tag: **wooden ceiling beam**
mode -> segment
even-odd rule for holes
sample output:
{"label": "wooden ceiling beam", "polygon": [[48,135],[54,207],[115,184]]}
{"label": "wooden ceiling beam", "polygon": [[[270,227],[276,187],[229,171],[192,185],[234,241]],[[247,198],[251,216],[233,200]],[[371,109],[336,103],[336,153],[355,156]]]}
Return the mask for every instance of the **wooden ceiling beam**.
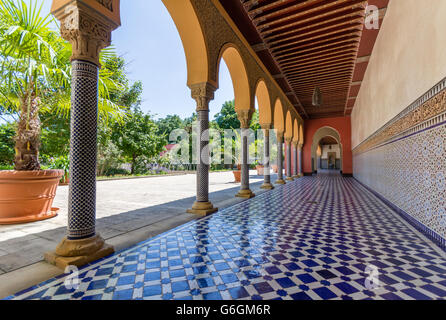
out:
{"label": "wooden ceiling beam", "polygon": [[[273,12],[254,19],[253,18],[253,23],[255,24],[259,31],[261,31],[266,28],[269,28],[275,24],[282,23],[287,21],[301,18],[303,16],[312,14],[317,17],[322,18],[326,17],[328,15],[336,14],[340,14],[344,11],[350,9],[352,10],[360,7],[364,9],[364,15],[365,13],[365,7],[364,3],[367,1],[361,0],[339,0],[320,6],[314,7],[310,9],[296,12],[297,13],[290,14],[278,19],[271,19],[275,16],[291,11],[290,8],[287,8],[280,12],[280,11]],[[273,31],[284,28],[284,26],[280,26],[267,31],[273,30]],[[271,22],[264,22],[269,20]]]}
{"label": "wooden ceiling beam", "polygon": [[293,71],[286,74],[287,77],[298,76],[310,74],[327,73],[325,72],[340,70],[345,70],[349,69],[354,68],[354,64],[350,62],[344,62],[344,63],[331,66],[323,66],[315,68],[310,68],[298,70]]}
{"label": "wooden ceiling beam", "polygon": [[273,54],[278,51],[282,53],[285,53],[289,51],[292,51],[314,45],[322,44],[331,42],[335,40],[347,38],[360,38],[361,32],[359,31],[349,32],[350,30],[345,31],[347,32],[341,33],[337,36],[328,37],[315,39],[312,40],[308,39],[288,43],[278,46],[269,45],[269,48]]}
{"label": "wooden ceiling beam", "polygon": [[347,71],[345,72],[336,72],[324,74],[316,75],[309,75],[305,77],[296,77],[288,79],[292,84],[291,80],[295,80],[301,83],[306,83],[306,81],[310,81],[313,80],[318,83],[320,83],[324,81],[322,80],[336,79],[340,81],[343,80],[349,81],[348,80],[351,75],[351,72]]}
{"label": "wooden ceiling beam", "polygon": [[[319,85],[319,89],[320,88],[322,92],[327,91],[333,91],[344,89],[348,89],[348,84],[344,83],[337,83],[333,82],[332,84],[327,84]],[[314,91],[314,86],[306,84],[307,85],[302,84],[298,84],[292,87],[295,92],[302,93],[310,92],[313,93]]]}
{"label": "wooden ceiling beam", "polygon": [[[306,30],[322,29],[328,27],[335,28],[338,26],[342,26],[347,25],[347,21],[350,26],[357,24],[359,25],[364,18],[364,14],[363,9],[359,8],[355,10],[348,10],[349,13],[340,14],[336,16],[332,17],[327,17],[321,20],[320,16],[311,17],[307,19],[303,19],[292,23],[290,23],[290,30],[286,31],[283,31],[276,36],[271,33],[267,33],[268,30],[264,30],[263,33],[268,35],[269,38],[288,36],[292,38],[296,38]],[[279,39],[275,41],[283,41],[283,39]]]}
{"label": "wooden ceiling beam", "polygon": [[290,71],[291,72],[295,71],[304,70],[320,67],[325,66],[329,67],[330,66],[343,63],[345,62],[349,62],[354,63],[351,56],[341,58],[315,62],[299,65],[301,64],[297,64],[291,67],[286,68],[282,68],[284,72]]}
{"label": "wooden ceiling beam", "polygon": [[[267,42],[270,47],[280,47],[282,42],[292,41],[298,43],[315,40],[321,38],[328,37],[342,33],[355,32],[361,32],[363,28],[359,25],[350,26],[352,25],[348,25],[343,28],[336,29],[332,31],[326,32],[320,32],[315,35],[303,35],[300,31],[295,35],[282,38],[278,40],[268,41]],[[294,34],[296,31],[291,32]]]}
{"label": "wooden ceiling beam", "polygon": [[335,46],[337,45],[348,44],[352,44],[359,43],[360,39],[359,37],[354,37],[356,38],[348,38],[348,39],[331,42],[329,42],[323,45],[315,46],[305,46],[309,48],[299,50],[297,47],[294,52],[282,53],[271,53],[279,60],[284,57],[294,56],[297,53],[295,52],[302,53],[316,51],[320,51],[317,49],[322,49]]}
{"label": "wooden ceiling beam", "polygon": [[290,62],[296,62],[293,60],[299,59],[299,60],[310,57],[312,59],[316,59],[320,56],[322,56],[325,54],[332,54],[341,53],[345,51],[350,51],[357,50],[357,46],[353,44],[347,44],[339,47],[329,48],[317,51],[313,53],[308,53],[300,55],[301,54],[297,54],[293,57],[286,58],[281,60],[277,59],[278,62],[285,65]]}
{"label": "wooden ceiling beam", "polygon": [[[252,6],[252,9],[248,10],[248,13],[253,14],[260,13],[271,9],[272,8],[285,5],[290,2],[292,1],[288,0],[277,0],[273,1],[269,0],[249,0],[244,3],[244,4]],[[304,2],[307,3],[316,3],[324,1],[325,0],[308,0]],[[259,6],[259,2],[267,2],[266,4],[260,5]]]}
{"label": "wooden ceiling beam", "polygon": [[338,53],[328,54],[321,55],[318,59],[309,58],[296,60],[299,62],[289,63],[285,63],[281,70],[285,70],[292,69],[295,67],[307,65],[313,65],[322,62],[327,61],[331,61],[340,58],[345,58],[350,57],[355,60],[357,55],[356,51],[352,48],[351,50]]}
{"label": "wooden ceiling beam", "polygon": [[[359,28],[362,31],[364,18],[359,18],[351,20],[340,18],[332,22],[328,21],[325,25],[322,25],[317,28],[313,27],[315,26],[302,27],[298,30],[290,27],[290,31],[286,31],[275,34],[268,33],[261,33],[262,37],[269,43],[273,41],[272,39],[275,39],[281,37],[288,36],[289,39],[309,38],[309,37],[321,34],[327,34],[338,30],[355,29]],[[283,39],[282,38],[275,40],[279,42]],[[342,21],[338,23],[334,23],[337,21]]]}

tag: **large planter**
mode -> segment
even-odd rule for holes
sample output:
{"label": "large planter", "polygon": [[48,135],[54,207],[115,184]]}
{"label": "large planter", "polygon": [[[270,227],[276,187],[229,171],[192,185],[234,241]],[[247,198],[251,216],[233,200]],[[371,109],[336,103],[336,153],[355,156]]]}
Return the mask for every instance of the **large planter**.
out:
{"label": "large planter", "polygon": [[262,165],[256,165],[257,175],[259,176],[264,175],[264,166]]}
{"label": "large planter", "polygon": [[271,165],[271,167],[274,173],[278,173],[278,165]]}
{"label": "large planter", "polygon": [[43,170],[41,171],[0,171],[0,224],[14,224],[25,223],[48,219],[56,216],[59,210],[58,208],[52,208],[52,204],[54,199],[59,182],[64,174],[64,170]]}
{"label": "large planter", "polygon": [[236,170],[238,171],[233,171],[234,176],[235,180],[235,182],[241,182],[241,170]]}

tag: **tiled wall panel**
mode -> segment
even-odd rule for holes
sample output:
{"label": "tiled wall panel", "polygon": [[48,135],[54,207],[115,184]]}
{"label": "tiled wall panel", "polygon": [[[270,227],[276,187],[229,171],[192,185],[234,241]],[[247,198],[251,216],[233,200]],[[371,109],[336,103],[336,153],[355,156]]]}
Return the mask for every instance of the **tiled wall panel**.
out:
{"label": "tiled wall panel", "polygon": [[446,121],[446,92],[444,80],[436,86],[381,129],[353,150],[353,169],[355,178],[387,201],[393,206],[414,225],[423,231],[443,247],[446,247]]}
{"label": "tiled wall panel", "polygon": [[421,223],[435,232],[446,238],[446,205],[445,201],[446,185],[446,123],[436,127],[387,144],[355,156],[353,160],[355,178],[378,193]]}

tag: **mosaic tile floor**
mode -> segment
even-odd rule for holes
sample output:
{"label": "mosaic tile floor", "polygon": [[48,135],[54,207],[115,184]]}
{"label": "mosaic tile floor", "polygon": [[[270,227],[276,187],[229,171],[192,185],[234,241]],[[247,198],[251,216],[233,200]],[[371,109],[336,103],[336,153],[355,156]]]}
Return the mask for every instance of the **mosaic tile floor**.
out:
{"label": "mosaic tile floor", "polygon": [[[351,178],[325,175],[318,177],[305,177],[210,216],[187,224],[83,268],[79,272],[80,284],[78,289],[66,289],[64,276],[50,280],[8,298],[13,299],[210,299],[374,299],[446,299],[446,255],[406,223],[372,194]],[[369,266],[377,267],[379,283],[370,281]]]}

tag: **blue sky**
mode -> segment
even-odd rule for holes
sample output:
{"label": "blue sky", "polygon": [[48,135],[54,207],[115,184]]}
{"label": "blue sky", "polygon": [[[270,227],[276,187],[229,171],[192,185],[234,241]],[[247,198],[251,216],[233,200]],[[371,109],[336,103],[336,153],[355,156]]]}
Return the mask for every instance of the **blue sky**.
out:
{"label": "blue sky", "polygon": [[[180,38],[173,21],[161,0],[121,0],[121,14],[122,26],[113,32],[112,37],[113,45],[119,54],[123,56],[127,63],[127,73],[131,81],[141,80],[144,86],[142,109],[146,111],[150,111],[158,117],[164,117],[169,114],[179,114],[182,118],[190,116],[195,109],[195,102],[190,96],[190,90],[186,85],[187,76],[185,55]],[[225,101],[232,100],[234,95],[231,79],[226,65],[222,62],[220,68],[219,88],[215,94],[215,98],[210,105],[210,118],[213,119],[214,114],[218,112]],[[49,14],[52,0],[36,0],[43,3],[42,14]]]}

